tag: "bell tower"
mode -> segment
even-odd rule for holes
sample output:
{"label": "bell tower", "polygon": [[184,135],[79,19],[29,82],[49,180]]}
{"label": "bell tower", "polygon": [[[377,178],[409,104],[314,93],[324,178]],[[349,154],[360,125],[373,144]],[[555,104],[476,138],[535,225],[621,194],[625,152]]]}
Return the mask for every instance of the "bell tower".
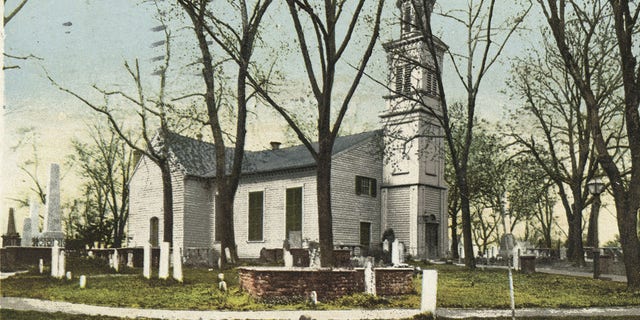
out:
{"label": "bell tower", "polygon": [[[440,39],[425,32],[425,25],[436,0],[398,0],[396,4],[399,10],[400,37],[383,45],[386,52],[389,69],[388,85],[389,91],[384,98],[386,102],[385,111],[380,114],[384,130],[384,152],[383,183],[381,187],[382,205],[382,230],[393,229],[397,238],[405,243],[407,250],[412,256],[427,259],[445,258],[448,248],[447,186],[444,181],[444,154],[443,132],[439,119],[442,111],[437,72],[442,69],[443,54],[448,48]],[[434,45],[437,67],[429,46],[431,39]]]}

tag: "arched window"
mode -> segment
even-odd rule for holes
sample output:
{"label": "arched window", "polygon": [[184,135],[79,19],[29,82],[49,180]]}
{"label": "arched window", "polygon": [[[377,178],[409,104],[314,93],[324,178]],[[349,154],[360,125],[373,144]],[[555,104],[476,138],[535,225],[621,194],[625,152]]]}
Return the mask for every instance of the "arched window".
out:
{"label": "arched window", "polygon": [[156,247],[159,246],[159,219],[156,217],[152,217],[150,220],[150,235],[149,242],[152,247]]}

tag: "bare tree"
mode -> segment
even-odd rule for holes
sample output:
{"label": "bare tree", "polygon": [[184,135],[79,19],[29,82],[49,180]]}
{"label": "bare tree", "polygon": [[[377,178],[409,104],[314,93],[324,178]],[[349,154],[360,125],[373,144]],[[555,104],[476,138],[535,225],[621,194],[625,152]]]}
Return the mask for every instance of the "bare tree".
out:
{"label": "bare tree", "polygon": [[[256,1],[250,12],[247,1],[241,0],[236,4],[230,1],[229,5],[239,13],[240,19],[240,27],[236,28],[233,24],[222,19],[223,15],[208,7],[214,2],[209,0],[190,1],[186,0],[177,0],[191,20],[202,58],[202,73],[206,89],[205,93],[201,95],[206,105],[208,118],[207,123],[210,127],[214,138],[216,157],[216,189],[217,193],[216,204],[216,234],[221,242],[221,260],[223,265],[227,265],[227,258],[224,253],[227,248],[231,251],[232,263],[238,259],[234,232],[233,213],[234,201],[241,174],[245,143],[248,103],[254,96],[248,83],[248,76],[254,64],[253,55],[255,46],[260,37],[259,32],[261,23],[272,0]],[[237,71],[235,93],[235,131],[233,145],[233,157],[229,159],[221,122],[221,107],[222,101],[218,100],[215,78],[216,68],[212,53],[208,42],[207,37],[213,40],[228,56],[237,66]]]}
{"label": "bare tree", "polygon": [[[638,19],[640,7],[635,1],[609,0],[606,6],[600,1],[587,2],[572,0],[537,0],[546,18],[564,65],[581,94],[587,108],[588,120],[593,142],[597,151],[597,160],[608,177],[615,202],[620,239],[623,250],[627,279],[627,289],[635,291],[640,290],[640,241],[638,237],[638,211],[640,207],[640,113],[638,109],[640,102],[640,68],[637,63]],[[606,110],[598,99],[593,87],[594,75],[588,64],[580,64],[579,59],[589,55],[589,47],[577,48],[571,47],[567,31],[569,23],[578,23],[585,37],[592,37],[596,31],[608,19],[613,19],[613,25],[609,29],[615,36],[617,50],[615,56],[622,73],[624,105],[623,113],[628,146],[630,153],[628,175],[622,170],[624,163],[615,159],[611,144],[616,141],[608,140],[602,126],[602,112]],[[603,6],[607,10],[593,10]]]}
{"label": "bare tree", "polygon": [[[4,0],[4,7],[6,15],[3,16],[4,20],[3,21],[3,28],[6,28],[10,21],[12,21],[14,17],[18,15],[18,14],[25,6],[29,0],[23,0],[16,4],[16,6],[9,10],[7,10],[7,0]],[[42,60],[42,59],[33,55],[29,55],[23,56],[14,55],[3,52],[4,56],[11,59],[21,60],[36,59]],[[12,65],[8,66],[3,64],[3,70],[14,69],[18,69],[21,67],[17,65]]]}
{"label": "bare tree", "polygon": [[[516,96],[524,101],[524,105],[512,113],[512,136],[519,145],[536,160],[536,164],[544,170],[556,187],[569,225],[568,240],[568,258],[578,265],[584,265],[584,254],[582,240],[583,211],[590,200],[586,184],[594,175],[597,169],[596,152],[592,144],[585,104],[579,90],[565,67],[561,56],[550,42],[545,39],[540,50],[533,49],[530,56],[516,60],[509,86]],[[612,122],[615,110],[620,104],[615,95],[621,87],[620,69],[616,67],[611,54],[616,46],[605,25],[594,30],[590,36],[585,36],[580,25],[574,23],[566,26],[565,32],[571,35],[571,48],[591,48],[576,61],[582,68],[590,71],[594,78],[593,87],[595,98],[604,106],[601,120],[605,126]],[[596,15],[601,16],[603,7],[594,7]],[[610,138],[621,133],[617,129],[609,132]],[[548,31],[543,31],[543,36],[547,35]]]}
{"label": "bare tree", "polygon": [[[124,66],[132,82],[131,86],[133,90],[129,92],[122,90],[110,90],[101,88],[96,85],[92,86],[105,98],[102,103],[94,102],[78,93],[59,84],[51,76],[47,76],[54,86],[76,98],[89,108],[105,118],[118,136],[133,150],[138,152],[157,165],[161,172],[163,188],[163,241],[172,243],[173,237],[173,195],[172,178],[167,138],[171,132],[170,129],[179,130],[175,126],[175,106],[168,103],[165,92],[167,76],[171,56],[170,43],[170,30],[165,26],[162,14],[158,14],[162,26],[158,29],[164,33],[164,40],[157,43],[164,46],[165,54],[162,58],[164,64],[153,74],[158,77],[158,91],[156,95],[148,95],[137,58],[133,64],[125,61]],[[133,110],[137,123],[132,123],[118,116],[123,113],[127,114],[127,110]]]}
{"label": "bare tree", "polygon": [[[91,143],[86,143],[76,140],[72,141],[76,155],[74,161],[78,166],[80,175],[86,180],[84,186],[86,198],[85,209],[89,209],[92,203],[96,204],[95,207],[101,217],[100,221],[105,221],[107,216],[110,226],[109,230],[111,234],[109,244],[117,248],[121,247],[129,212],[129,195],[128,182],[131,176],[133,165],[133,158],[131,150],[113,129],[97,125],[90,128]],[[85,211],[85,221],[90,216]]]}
{"label": "bare tree", "polygon": [[[408,53],[403,57],[405,62],[409,62],[419,69],[430,70],[436,77],[437,87],[435,91],[439,102],[436,108],[429,102],[433,95],[407,95],[402,92],[395,92],[419,106],[427,109],[434,115],[443,131],[455,177],[456,189],[460,196],[460,204],[462,219],[462,233],[465,255],[465,266],[475,269],[475,259],[473,255],[473,243],[471,219],[470,194],[468,179],[470,148],[474,136],[475,114],[478,94],[483,80],[502,53],[509,40],[520,25],[529,8],[511,18],[498,23],[494,20],[496,5],[495,0],[487,1],[468,1],[464,8],[440,13],[455,23],[461,24],[467,32],[466,51],[458,53],[449,50],[433,35],[431,23],[431,12],[434,5],[434,0],[406,0],[411,2],[412,7],[423,19],[401,22],[410,25],[420,33],[426,42],[431,59],[424,61],[414,58]],[[464,120],[461,127],[457,128],[460,123],[452,121],[442,81],[442,60],[439,54],[442,50],[447,50],[449,56],[454,65],[454,69],[466,91],[466,100],[464,104]],[[464,132],[462,141],[457,141],[454,136],[456,129]]]}
{"label": "bare tree", "polygon": [[[333,229],[331,205],[331,159],[333,152],[333,146],[352,98],[361,80],[379,34],[383,3],[384,1],[378,0],[372,19],[365,19],[364,9],[366,1],[360,0],[353,4],[347,1],[333,1],[327,0],[322,3],[311,3],[306,0],[288,0],[287,3],[300,49],[300,53],[315,102],[317,123],[317,148],[313,143],[313,139],[304,133],[304,126],[297,122],[285,105],[278,102],[268,83],[250,75],[248,79],[263,99],[278,112],[295,132],[298,138],[311,154],[316,162],[316,173],[319,237],[322,266],[330,266],[334,265],[333,253]],[[338,107],[334,110],[333,106],[337,99],[333,91],[338,72],[337,66],[343,58],[356,29],[364,24],[371,29],[371,33],[366,36],[368,40],[346,93],[338,103]],[[346,30],[341,39],[339,30]]]}
{"label": "bare tree", "polygon": [[[30,184],[29,191],[34,193],[41,204],[46,204],[46,185],[43,184],[40,175],[40,166],[42,165],[39,150],[40,146],[39,141],[39,133],[32,127],[27,127],[25,128],[19,128],[18,133],[20,137],[17,143],[9,149],[15,153],[25,148],[30,148],[30,153],[27,159],[18,164],[18,168],[26,177]],[[29,205],[31,194],[25,194],[22,196],[8,199],[17,202],[22,207],[28,207]]]}

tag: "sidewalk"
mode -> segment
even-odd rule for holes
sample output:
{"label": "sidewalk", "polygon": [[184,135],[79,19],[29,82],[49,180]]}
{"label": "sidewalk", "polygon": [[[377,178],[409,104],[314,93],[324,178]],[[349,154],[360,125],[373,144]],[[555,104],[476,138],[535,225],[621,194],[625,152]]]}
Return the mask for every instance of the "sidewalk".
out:
{"label": "sidewalk", "polygon": [[[124,308],[108,307],[24,298],[0,297],[0,308],[24,311],[35,311],[48,313],[61,312],[71,314],[80,314],[98,316],[107,316],[127,318],[134,318],[141,317],[157,319],[191,319],[195,320],[240,319],[286,319],[299,320],[303,315],[308,318],[320,320],[329,319],[397,319],[410,318],[421,312],[416,309],[351,310],[320,310],[282,311],[201,311]],[[522,309],[516,309],[516,317],[562,317],[571,316],[575,317],[616,316],[640,316],[640,307],[611,307],[607,308],[553,309],[532,308]],[[511,310],[493,310],[449,309],[437,309],[437,316],[458,319],[473,317],[477,318],[498,317],[511,317]]]}

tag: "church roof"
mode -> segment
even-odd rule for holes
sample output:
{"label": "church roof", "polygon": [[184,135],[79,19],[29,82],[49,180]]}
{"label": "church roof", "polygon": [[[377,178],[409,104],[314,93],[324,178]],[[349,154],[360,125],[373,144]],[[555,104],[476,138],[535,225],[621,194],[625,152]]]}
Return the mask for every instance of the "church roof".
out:
{"label": "church roof", "polygon": [[[187,137],[174,133],[169,133],[167,137],[167,145],[175,161],[185,175],[206,178],[211,178],[215,177],[216,162],[215,157],[215,144]],[[245,151],[242,173],[247,174],[261,173],[311,167],[315,166],[315,161],[304,145],[298,145],[290,147],[257,151]],[[371,138],[380,134],[379,130],[337,137],[332,151],[334,156]],[[226,155],[230,166],[233,153],[233,148],[227,148]],[[314,147],[317,147],[317,143],[313,143]]]}

